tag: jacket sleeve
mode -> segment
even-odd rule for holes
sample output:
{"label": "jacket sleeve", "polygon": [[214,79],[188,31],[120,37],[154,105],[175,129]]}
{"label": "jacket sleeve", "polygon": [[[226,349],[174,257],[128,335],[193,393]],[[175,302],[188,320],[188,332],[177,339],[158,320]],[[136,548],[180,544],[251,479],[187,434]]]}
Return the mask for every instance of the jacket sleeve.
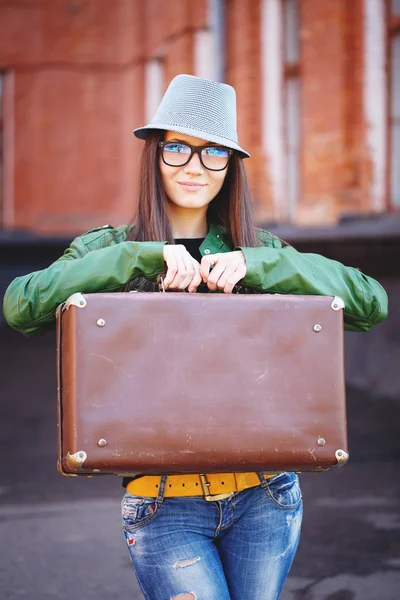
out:
{"label": "jacket sleeve", "polygon": [[81,237],[77,237],[58,260],[45,269],[17,278],[11,282],[6,291],[3,304],[4,316],[9,325],[20,332],[30,336],[41,334],[54,327],[56,307],[75,292],[90,293],[116,290],[136,276],[143,276],[152,281],[156,280],[158,274],[164,271],[163,247],[165,242],[142,242],[124,241],[114,245],[89,251]]}
{"label": "jacket sleeve", "polygon": [[242,281],[243,285],[255,288],[262,292],[290,294],[340,296],[345,303],[344,316],[345,329],[352,331],[367,331],[374,325],[378,324],[387,317],[388,303],[386,292],[378,282],[372,278],[365,275],[355,268],[345,266],[338,262],[316,254],[298,252],[291,246],[276,248],[259,246],[255,248],[240,248],[245,256],[247,267],[246,277]]}

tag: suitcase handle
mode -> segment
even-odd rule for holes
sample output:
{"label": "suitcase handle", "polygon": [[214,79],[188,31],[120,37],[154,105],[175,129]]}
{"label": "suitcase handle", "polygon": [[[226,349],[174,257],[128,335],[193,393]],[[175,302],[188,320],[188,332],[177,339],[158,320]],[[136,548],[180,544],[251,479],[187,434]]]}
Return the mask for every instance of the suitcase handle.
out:
{"label": "suitcase handle", "polygon": [[163,274],[159,274],[157,278],[157,282],[159,290],[159,292],[164,293],[166,292],[164,284],[164,276]]}
{"label": "suitcase handle", "polygon": [[[163,293],[167,293],[166,292],[164,284],[164,279],[165,275],[164,274],[160,274],[157,278],[157,285],[158,283],[159,292]],[[239,293],[239,291],[243,287],[237,284],[233,287],[232,293]],[[174,290],[175,292],[179,292],[184,291],[182,292],[187,292],[186,288],[185,290]]]}
{"label": "suitcase handle", "polygon": [[[159,292],[164,293],[166,293],[165,285],[164,284],[165,274],[159,274],[157,278],[157,282],[159,290]],[[177,293],[183,292],[187,292],[187,290],[180,290],[176,289],[178,290],[172,290],[175,292],[179,292]]]}

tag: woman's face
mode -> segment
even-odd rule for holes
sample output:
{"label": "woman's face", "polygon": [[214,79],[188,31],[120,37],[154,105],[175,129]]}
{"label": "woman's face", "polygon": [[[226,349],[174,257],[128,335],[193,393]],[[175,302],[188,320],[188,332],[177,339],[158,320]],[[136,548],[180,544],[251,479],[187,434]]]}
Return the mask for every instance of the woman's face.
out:
{"label": "woman's face", "polygon": [[[216,197],[221,188],[227,173],[227,167],[222,171],[214,171],[206,169],[201,163],[198,154],[194,153],[189,163],[181,167],[177,167],[166,165],[163,161],[160,154],[159,163],[164,190],[170,203],[183,208],[202,208],[207,207],[212,200]],[[198,138],[175,132],[167,131],[164,140],[191,144],[194,146],[202,146],[209,144],[205,141]],[[209,142],[210,146],[216,145]]]}

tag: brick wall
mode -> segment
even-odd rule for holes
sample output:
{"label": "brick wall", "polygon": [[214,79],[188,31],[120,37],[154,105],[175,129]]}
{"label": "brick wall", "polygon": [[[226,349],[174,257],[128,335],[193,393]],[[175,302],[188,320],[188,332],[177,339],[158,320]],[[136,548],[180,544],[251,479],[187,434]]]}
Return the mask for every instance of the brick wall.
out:
{"label": "brick wall", "polygon": [[229,0],[226,5],[226,27],[227,31],[226,52],[226,81],[236,89],[237,95],[238,123],[238,132],[241,145],[251,153],[251,159],[245,161],[255,202],[256,213],[260,218],[268,214],[267,205],[271,202],[268,183],[268,171],[266,167],[266,158],[263,152],[261,123],[262,115],[261,55],[261,1],[245,2],[241,0]]}
{"label": "brick wall", "polygon": [[298,220],[303,223],[314,222],[332,222],[342,212],[359,212],[368,209],[365,180],[366,159],[364,150],[362,93],[363,77],[363,21],[362,0],[353,0],[350,4],[344,0],[317,3],[312,0],[304,0],[301,4],[301,47],[302,51],[301,70],[302,98],[302,201],[298,211]]}
{"label": "brick wall", "polygon": [[191,72],[193,63],[193,30],[204,23],[204,3],[200,0],[193,11],[188,0],[166,3],[159,0],[109,0],[105,2],[73,0],[44,0],[40,2],[3,2],[0,7],[0,69],[14,76],[5,81],[8,87],[12,79],[12,110],[6,110],[5,118],[14,121],[7,127],[13,139],[6,135],[5,152],[12,152],[12,167],[5,175],[13,181],[6,186],[12,193],[6,194],[3,226],[7,228],[21,228],[43,232],[77,232],[109,222],[115,224],[126,222],[133,212],[141,142],[132,136],[131,130],[144,122],[144,65],[148,57],[164,56],[167,81],[179,72]]}
{"label": "brick wall", "polygon": [[[0,68],[13,75],[6,80],[8,98],[12,98],[5,111],[6,129],[5,151],[8,155],[3,216],[3,228],[22,228],[44,232],[77,232],[106,223],[118,224],[129,219],[134,208],[141,143],[131,135],[132,128],[145,122],[145,62],[152,58],[162,59],[166,85],[178,72],[194,73],[195,32],[209,24],[209,1],[144,0],[44,0],[40,2],[3,0],[0,6]],[[372,166],[365,139],[366,124],[363,115],[363,0],[301,0],[301,62],[301,100],[299,116],[302,134],[302,154],[300,163],[301,197],[294,219],[300,224],[333,223],[342,213],[371,211],[370,188]],[[242,145],[251,152],[252,158],[246,162],[259,220],[273,218],[273,199],[268,172],[268,157],[264,154],[261,125],[265,100],[262,93],[262,44],[261,13],[264,0],[225,0],[226,44],[225,79],[237,89],[239,138]]]}
{"label": "brick wall", "polygon": [[[14,197],[4,199],[14,207],[5,226],[43,231],[79,231],[114,219],[118,221],[132,211],[134,186],[137,173],[137,156],[141,145],[128,135],[136,118],[142,119],[143,105],[143,31],[141,14],[129,0],[100,3],[56,0],[37,3],[20,2],[1,7],[0,26],[0,65],[13,73],[14,123],[13,153],[14,157],[13,180]],[[5,152],[9,149],[10,141],[6,135]]]}

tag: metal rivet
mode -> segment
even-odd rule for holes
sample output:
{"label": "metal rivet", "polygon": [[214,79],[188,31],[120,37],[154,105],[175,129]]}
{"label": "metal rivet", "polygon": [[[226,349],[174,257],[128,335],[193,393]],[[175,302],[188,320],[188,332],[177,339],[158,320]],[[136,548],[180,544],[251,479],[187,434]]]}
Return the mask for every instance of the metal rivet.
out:
{"label": "metal rivet", "polygon": [[343,299],[338,296],[336,296],[332,299],[331,308],[336,311],[337,311],[340,309],[344,309],[345,305]]}
{"label": "metal rivet", "polygon": [[99,447],[103,447],[107,445],[107,443],[106,439],[100,438],[102,439],[99,439],[97,443]]}
{"label": "metal rivet", "polygon": [[319,324],[315,324],[313,328],[314,331],[316,332],[320,332],[322,330],[322,326]]}
{"label": "metal rivet", "polygon": [[85,305],[85,301],[83,300],[82,299],[79,303],[80,306],[84,306]]}
{"label": "metal rivet", "polygon": [[211,251],[207,248],[206,250],[205,248],[205,252],[204,250],[205,254],[210,254]]}
{"label": "metal rivet", "polygon": [[326,442],[324,438],[320,437],[319,439],[318,437],[317,444],[320,446],[324,446]]}
{"label": "metal rivet", "polygon": [[103,319],[99,319],[97,320],[97,324],[100,328],[101,327],[105,326],[105,321]]}
{"label": "metal rivet", "polygon": [[84,458],[85,454],[83,452],[79,452],[78,456],[80,457],[78,458]]}

